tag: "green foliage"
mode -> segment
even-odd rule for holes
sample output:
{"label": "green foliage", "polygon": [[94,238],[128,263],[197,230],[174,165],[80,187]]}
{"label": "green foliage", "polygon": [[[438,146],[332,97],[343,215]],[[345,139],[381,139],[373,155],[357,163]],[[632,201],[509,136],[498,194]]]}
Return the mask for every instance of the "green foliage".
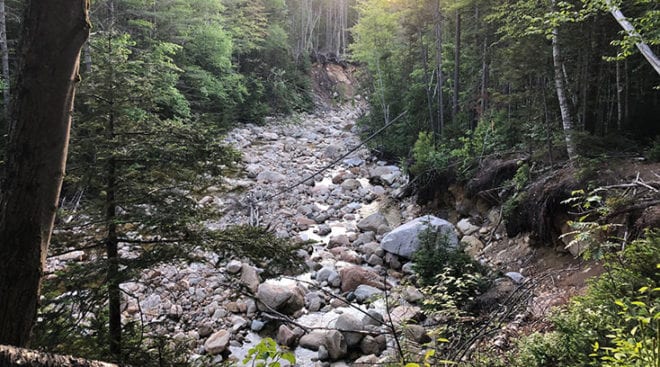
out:
{"label": "green foliage", "polygon": [[[602,367],[632,366],[639,367],[660,367],[660,301],[660,288],[641,287],[636,301],[616,300],[615,304],[621,308],[618,314],[626,326],[614,328],[612,334],[607,335],[613,347],[600,347],[599,342],[594,342],[594,356],[602,355],[600,358],[603,362]],[[659,269],[660,264],[656,264]]]}
{"label": "green foliage", "polygon": [[614,366],[657,366],[660,326],[658,322],[660,302],[657,291],[660,284],[660,250],[660,234],[656,232],[648,232],[645,239],[637,240],[626,247],[622,252],[607,255],[606,272],[591,283],[585,295],[573,298],[567,309],[554,314],[553,321],[555,331],[547,334],[534,334],[519,341],[519,349],[510,357],[515,366],[536,367],[576,367],[601,365]]}
{"label": "green foliage", "polygon": [[577,220],[568,221],[568,225],[572,230],[562,235],[561,238],[570,238],[567,248],[571,246],[577,246],[585,253],[581,254],[587,259],[594,259],[599,260],[603,258],[606,253],[622,247],[620,241],[611,234],[622,224],[608,223],[603,224],[599,222],[600,218],[608,214],[617,209],[616,206],[621,205],[621,197],[610,197],[606,200],[596,191],[587,193],[583,190],[577,190],[572,192],[572,197],[561,202],[563,204],[570,204],[578,216]]}
{"label": "green foliage", "polygon": [[660,136],[659,136],[654,139],[654,140],[651,145],[647,150],[646,153],[646,157],[652,162],[660,162]]}
{"label": "green foliage", "polygon": [[260,367],[281,367],[281,360],[287,361],[292,366],[296,364],[296,360],[295,356],[292,352],[279,350],[275,341],[270,338],[264,338],[255,346],[249,349],[248,353],[242,362],[245,365]]}
{"label": "green foliage", "polygon": [[432,133],[422,131],[419,134],[418,138],[413,147],[412,153],[414,162],[408,169],[410,173],[416,176],[432,171],[441,172],[446,170],[448,165],[449,155],[447,151],[440,151],[440,149],[436,148]]}
{"label": "green foliage", "polygon": [[452,352],[451,348],[457,346],[449,340],[461,340],[469,334],[471,326],[466,320],[470,319],[470,313],[475,303],[475,298],[486,290],[490,283],[487,273],[487,269],[475,261],[458,247],[452,247],[448,242],[448,237],[447,233],[435,231],[430,228],[420,233],[420,247],[413,257],[414,269],[419,277],[418,282],[422,285],[421,292],[426,296],[422,302],[425,311],[433,315],[433,319],[441,320],[441,325],[433,329],[429,334],[434,340],[427,352],[434,352],[424,357],[424,365],[450,365],[455,363],[448,360]]}
{"label": "green foliage", "polygon": [[[99,360],[108,360],[112,358],[108,348],[108,317],[106,300],[107,294],[107,287],[99,282],[98,274],[89,274],[85,279],[96,283],[92,288],[91,284],[80,284],[82,272],[92,270],[79,267],[58,273],[58,278],[47,280],[44,284],[44,302],[40,311],[40,317],[34,330],[32,345],[50,352]],[[169,337],[160,335],[146,335],[144,326],[132,321],[124,323],[122,332],[123,356],[126,365],[150,367],[189,367],[188,358],[191,346],[190,340],[175,340]],[[66,287],[68,291],[63,293],[60,287]]]}
{"label": "green foliage", "polygon": [[502,207],[502,213],[503,219],[509,222],[514,222],[521,211],[519,210],[520,206],[524,204],[527,199],[527,194],[524,192],[517,192],[505,201]]}
{"label": "green foliage", "polygon": [[[294,243],[290,240],[285,238],[280,238],[264,227],[255,227],[247,225],[240,225],[227,228],[227,229],[214,234],[215,242],[209,247],[217,252],[251,259],[256,264],[264,268],[264,276],[291,275],[298,274],[304,270],[303,262],[301,258],[295,255],[296,251],[302,248],[303,243]],[[273,256],[273,254],[278,254],[278,256]]]}
{"label": "green foliage", "polygon": [[475,300],[475,296],[479,294],[486,289],[488,282],[484,269],[474,262],[466,263],[463,268],[457,269],[450,266],[446,267],[438,274],[434,278],[434,282],[423,288],[422,292],[428,296],[423,302],[424,306],[431,310],[449,312],[455,312],[470,309]]}
{"label": "green foliage", "polygon": [[513,178],[513,183],[516,190],[519,191],[523,189],[526,186],[530,179],[530,168],[528,163],[522,163],[517,170]]}
{"label": "green foliage", "polygon": [[435,284],[438,280],[438,276],[445,281],[440,286],[445,287],[449,293],[460,290],[464,286],[463,281],[469,283],[469,280],[461,278],[464,274],[471,271],[478,272],[482,272],[483,268],[457,246],[452,245],[448,232],[442,231],[437,231],[430,227],[419,234],[420,246],[413,256],[414,267],[413,268],[419,277],[419,282],[423,285],[429,286]]}
{"label": "green foliage", "polygon": [[515,358],[515,366],[522,366],[538,367],[543,366],[554,366],[571,365],[566,363],[566,359],[571,359],[572,353],[577,352],[571,349],[569,344],[562,334],[558,332],[550,332],[546,334],[535,333],[525,338],[519,344],[519,349]]}
{"label": "green foliage", "polygon": [[[444,174],[449,166],[458,179],[470,179],[483,158],[504,155],[513,151],[529,156],[529,166],[552,163],[565,158],[563,146],[565,142],[557,100],[550,39],[553,29],[558,31],[568,98],[572,101],[579,154],[598,156],[606,153],[635,152],[640,140],[657,135],[654,83],[654,72],[641,57],[633,57],[617,64],[605,62],[602,58],[622,54],[609,43],[619,37],[619,31],[603,1],[539,1],[519,0],[500,2],[466,1],[440,2],[441,23],[434,15],[435,2],[367,0],[358,2],[359,20],[353,28],[354,42],[351,47],[353,59],[365,64],[369,74],[366,85],[371,106],[370,115],[361,121],[365,134],[371,134],[394,116],[406,110],[408,115],[373,141],[371,147],[387,159],[410,162],[409,171],[416,175]],[[618,4],[640,32],[641,37],[623,37],[655,45],[658,37],[658,11],[647,0],[637,0]],[[622,101],[633,78],[644,87],[638,90],[639,100]],[[448,15],[454,12],[463,17],[460,26]],[[458,114],[451,116],[453,97],[457,97]],[[436,86],[438,72],[444,75],[444,85]],[[442,41],[442,60],[438,60],[438,41]],[[454,96],[454,82],[458,82],[458,95]],[[444,116],[444,126],[440,126],[439,112]],[[456,34],[462,40],[457,51]],[[415,180],[423,185],[434,180]],[[642,70],[643,76],[631,70]],[[438,105],[441,94],[444,105]],[[590,35],[586,44],[584,34]]]}

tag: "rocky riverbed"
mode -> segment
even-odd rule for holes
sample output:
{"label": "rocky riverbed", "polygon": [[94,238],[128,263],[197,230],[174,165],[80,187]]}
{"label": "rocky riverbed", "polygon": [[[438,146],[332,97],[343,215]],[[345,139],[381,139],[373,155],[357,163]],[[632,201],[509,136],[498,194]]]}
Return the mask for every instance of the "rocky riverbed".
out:
{"label": "rocky riverbed", "polygon": [[[498,210],[492,209],[476,224],[466,217],[454,225],[442,219],[429,216],[421,217],[420,209],[412,199],[397,199],[408,178],[398,167],[375,159],[364,146],[347,153],[360,145],[355,121],[363,110],[357,105],[326,109],[268,123],[264,126],[244,125],[229,132],[225,142],[243,153],[243,170],[236,177],[226,178],[224,187],[213,190],[199,200],[199,205],[215,208],[224,214],[221,220],[206,225],[218,231],[233,225],[249,223],[268,226],[281,237],[302,241],[317,241],[297,253],[307,265],[308,272],[294,278],[265,279],[259,266],[241,258],[223,258],[218,254],[200,251],[199,256],[205,260],[188,264],[167,264],[144,272],[139,280],[122,284],[125,295],[122,306],[123,320],[144,323],[150,333],[169,336],[187,346],[200,365],[210,365],[228,360],[239,365],[248,350],[266,336],[293,350],[300,366],[372,365],[385,362],[396,356],[392,333],[406,323],[405,338],[417,343],[428,340],[425,328],[409,321],[421,319],[421,303],[425,296],[414,286],[411,258],[418,245],[417,234],[429,224],[446,233],[453,244],[463,243],[466,251],[484,263],[512,271],[500,284],[505,288],[524,281],[522,260],[530,253],[527,241],[503,242],[496,230],[500,222]],[[56,268],[82,254],[73,253],[64,258],[49,258],[49,268]],[[121,248],[123,257],[130,257],[130,246]],[[504,261],[512,257],[521,259],[518,263]]]}
{"label": "rocky riverbed", "polygon": [[[188,342],[194,353],[193,359],[201,357],[217,362],[228,358],[239,361],[262,336],[270,336],[293,350],[300,366],[354,363],[374,363],[387,357],[390,341],[388,318],[398,325],[419,314],[422,294],[413,287],[391,290],[407,274],[411,274],[410,248],[385,250],[381,245],[384,236],[400,225],[417,217],[420,209],[412,202],[391,200],[408,180],[398,167],[376,160],[364,146],[343,157],[349,150],[360,145],[355,124],[360,111],[359,106],[330,109],[281,121],[270,121],[266,126],[246,125],[229,132],[226,142],[243,153],[244,172],[236,177],[226,179],[225,188],[200,199],[200,205],[209,205],[223,211],[223,220],[207,224],[219,230],[235,224],[257,223],[270,226],[281,237],[318,241],[306,251],[299,251],[311,271],[296,278],[262,279],[260,268],[242,259],[221,259],[213,253],[204,254],[209,262],[163,266],[146,272],[140,281],[121,285],[125,290],[137,297],[126,299],[124,314],[125,319],[139,318],[179,340]],[[303,184],[296,184],[337,160],[336,164]],[[392,309],[387,313],[383,292],[387,289]],[[425,338],[423,329],[417,331],[417,339]],[[242,285],[249,292],[239,292],[237,285]]]}

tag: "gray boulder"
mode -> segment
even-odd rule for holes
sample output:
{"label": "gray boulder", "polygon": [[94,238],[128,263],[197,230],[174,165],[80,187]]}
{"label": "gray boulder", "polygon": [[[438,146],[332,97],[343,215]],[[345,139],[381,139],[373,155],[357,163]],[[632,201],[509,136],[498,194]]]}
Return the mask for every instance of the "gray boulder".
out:
{"label": "gray boulder", "polygon": [[334,277],[338,275],[338,274],[334,266],[325,266],[318,271],[316,275],[316,280],[320,283],[325,282],[323,281],[328,281],[330,277]]}
{"label": "gray boulder", "polygon": [[351,266],[340,269],[341,283],[341,291],[344,292],[354,291],[361,285],[367,285],[378,288],[385,288],[384,280],[378,273],[359,266]]}
{"label": "gray boulder", "polygon": [[243,285],[249,289],[253,292],[257,292],[260,281],[256,268],[247,264],[242,264],[241,269],[241,276],[239,281],[241,285]]}
{"label": "gray boulder", "polygon": [[316,292],[311,292],[305,295],[305,307],[311,312],[315,312],[319,311],[324,304],[324,302],[320,295]]}
{"label": "gray boulder", "polygon": [[341,183],[341,185],[342,189],[348,191],[357,190],[361,188],[362,186],[360,182],[358,180],[354,179],[348,179]]}
{"label": "gray boulder", "polygon": [[285,285],[266,282],[259,285],[257,293],[258,305],[259,309],[263,311],[275,310],[283,313],[289,315],[293,314],[304,307],[304,298],[305,294],[300,287],[293,285]]}
{"label": "gray boulder", "polygon": [[242,264],[240,261],[236,260],[232,260],[226,265],[226,269],[229,273],[234,274],[238,273],[241,270]]}
{"label": "gray boulder", "polygon": [[390,225],[384,215],[379,212],[370,215],[358,222],[357,226],[361,231],[366,232],[377,232],[380,227],[383,226],[387,227]]}
{"label": "gray boulder", "polygon": [[404,326],[404,335],[408,338],[418,343],[425,343],[431,340],[430,339],[424,327],[419,325],[411,324]]}
{"label": "gray boulder", "polygon": [[325,335],[325,340],[324,345],[328,352],[330,359],[334,360],[338,360],[342,358],[347,355],[348,350],[348,346],[345,339],[344,335],[340,332],[336,330],[329,330]]}
{"label": "gray boulder", "polygon": [[402,296],[407,302],[412,303],[416,303],[424,299],[424,296],[421,291],[420,291],[416,288],[412,286],[406,286],[402,292]]}
{"label": "gray boulder", "polygon": [[309,333],[301,337],[299,341],[299,346],[316,351],[317,351],[323,347],[327,352],[330,359],[335,360],[341,359],[342,357],[346,356],[348,349],[346,341],[342,333],[336,330],[314,330]]}
{"label": "gray boulder", "polygon": [[386,183],[388,184],[401,174],[399,168],[395,166],[378,166],[371,169],[369,175],[371,181],[377,183]]}
{"label": "gray boulder", "polygon": [[369,325],[379,327],[383,325],[384,323],[384,319],[383,315],[379,312],[373,309],[369,309],[371,310],[368,310],[367,314],[363,316],[362,320],[364,325]]}
{"label": "gray boulder", "polygon": [[420,245],[419,236],[422,232],[430,227],[433,230],[438,232],[442,235],[447,236],[447,240],[450,247],[456,247],[458,243],[455,227],[449,222],[431,215],[421,217],[417,218],[398,227],[385,235],[381,242],[381,246],[384,250],[398,255],[402,257],[410,259],[415,252],[419,249]]}
{"label": "gray boulder", "polygon": [[354,293],[357,302],[362,303],[372,298],[373,297],[382,293],[382,290],[372,286],[366,285],[360,285],[355,289]]}
{"label": "gray boulder", "polygon": [[295,329],[292,329],[285,325],[280,325],[277,334],[276,339],[278,344],[283,345],[289,347],[294,347],[300,335]]}
{"label": "gray boulder", "polygon": [[335,323],[335,328],[343,334],[346,341],[347,346],[351,347],[355,346],[359,344],[363,336],[359,331],[363,331],[364,327],[363,321],[357,317],[349,313],[345,313],[340,315],[337,319]]}
{"label": "gray boulder", "polygon": [[381,351],[380,343],[376,339],[376,338],[370,335],[366,335],[363,339],[360,344],[360,349],[362,353],[366,355],[370,355],[377,358],[368,361],[373,362],[374,366],[376,364],[378,359],[375,355],[380,353]]}
{"label": "gray boulder", "polygon": [[469,218],[464,218],[459,221],[456,226],[459,231],[464,235],[470,235],[476,232],[480,229],[479,227],[473,224]]}
{"label": "gray boulder", "polygon": [[285,180],[287,178],[282,174],[277,172],[271,171],[262,171],[257,175],[256,179],[261,182],[271,182],[275,183],[280,182]]}
{"label": "gray boulder", "polygon": [[309,333],[302,336],[299,341],[299,345],[305,348],[317,351],[322,344],[323,346],[325,339],[325,330],[314,330]]}
{"label": "gray boulder", "polygon": [[226,349],[229,344],[231,335],[229,331],[225,330],[220,330],[209,337],[204,344],[204,348],[209,354],[213,355],[218,354],[222,352]]}

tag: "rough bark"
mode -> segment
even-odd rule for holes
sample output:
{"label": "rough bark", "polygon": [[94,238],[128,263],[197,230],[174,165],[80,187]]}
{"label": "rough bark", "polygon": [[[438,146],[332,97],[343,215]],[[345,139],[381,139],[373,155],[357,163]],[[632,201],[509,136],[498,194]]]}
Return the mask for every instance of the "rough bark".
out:
{"label": "rough bark", "polygon": [[452,115],[453,123],[456,124],[457,122],[457,117],[459,110],[459,102],[460,80],[459,82],[460,74],[460,63],[461,41],[461,15],[459,11],[460,10],[456,10],[455,17],[455,42],[454,65],[453,95],[452,104]]}
{"label": "rough bark", "polygon": [[[106,219],[108,227],[108,234],[106,240],[106,251],[108,260],[107,279],[108,283],[109,317],[109,347],[111,354],[119,360],[121,359],[121,340],[122,332],[120,303],[121,305],[121,297],[119,273],[119,263],[117,226],[115,221],[117,208],[116,199],[116,162],[112,157],[108,163],[107,174]],[[111,123],[115,116],[111,116]]]}
{"label": "rough bark", "polygon": [[57,355],[9,346],[0,345],[0,367],[117,367],[116,365],[108,363],[77,358],[70,356]]}
{"label": "rough bark", "polygon": [[484,35],[482,45],[482,56],[481,78],[480,87],[480,113],[479,118],[485,115],[486,111],[488,107],[488,90],[489,76],[488,49],[488,42],[487,35]]}
{"label": "rough bark", "polygon": [[89,34],[88,0],[32,0],[27,5],[23,27],[23,34],[17,80],[13,96],[5,172],[0,200],[0,316],[0,343],[21,346],[27,344],[36,313],[42,273],[57,207],[65,166],[73,102],[81,48]]}
{"label": "rough bark", "polygon": [[423,71],[424,71],[423,75],[426,95],[427,101],[427,106],[429,117],[429,122],[431,130],[434,131],[434,126],[433,101],[431,84],[428,67],[428,51],[426,46],[424,43],[423,35],[420,28],[419,34],[421,57],[422,55]]}
{"label": "rough bark", "polygon": [[620,62],[616,60],[616,84],[617,106],[617,130],[621,131],[622,127],[623,109],[622,100],[623,86],[621,81]]}
{"label": "rough bark", "polygon": [[[108,287],[109,313],[109,347],[111,354],[118,358],[121,358],[121,341],[122,329],[121,325],[120,294],[118,241],[116,218],[117,207],[116,198],[117,185],[116,168],[116,162],[113,156],[109,160],[106,171],[106,212],[105,219],[108,231],[106,241],[106,253],[108,261],[107,277]],[[111,111],[108,117],[108,126],[107,133],[109,142],[114,139],[114,134],[115,112],[112,108],[114,100],[114,96],[111,97]]]}
{"label": "rough bark", "polygon": [[3,99],[5,119],[7,121],[9,120],[10,112],[10,86],[9,61],[9,54],[7,41],[6,22],[5,0],[0,0],[0,45],[3,85]]}
{"label": "rough bark", "polygon": [[440,1],[438,0],[435,7],[435,25],[436,47],[436,65],[437,73],[436,84],[437,112],[437,116],[436,121],[437,127],[435,132],[438,134],[442,134],[444,127],[444,105],[442,87],[443,87],[444,79],[442,69],[442,19],[440,11]]}

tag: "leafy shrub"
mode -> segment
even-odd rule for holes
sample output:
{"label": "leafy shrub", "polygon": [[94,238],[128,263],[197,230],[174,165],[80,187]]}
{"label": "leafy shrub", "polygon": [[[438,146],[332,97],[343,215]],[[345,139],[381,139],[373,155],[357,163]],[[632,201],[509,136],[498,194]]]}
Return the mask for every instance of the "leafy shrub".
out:
{"label": "leafy shrub", "polygon": [[485,289],[488,283],[487,278],[484,274],[482,269],[478,269],[475,263],[467,263],[461,270],[459,275],[455,275],[460,272],[451,267],[447,267],[440,273],[434,277],[435,283],[423,288],[422,292],[429,296],[422,302],[425,307],[432,310],[463,310],[470,309],[474,303],[475,296]]}
{"label": "leafy shrub", "polygon": [[472,298],[478,290],[483,288],[486,283],[486,268],[475,261],[460,248],[451,244],[447,232],[437,231],[430,227],[419,235],[420,247],[413,257],[414,266],[413,268],[419,277],[419,282],[426,287],[424,292],[435,295],[435,299],[430,299],[428,305],[437,309],[444,305],[455,304],[467,309]]}
{"label": "leafy shrub", "polygon": [[652,289],[644,287],[639,290],[639,298],[634,301],[616,300],[615,304],[621,308],[619,314],[628,327],[618,327],[614,329],[612,334],[607,335],[613,345],[612,347],[600,347],[599,342],[594,343],[594,356],[599,356],[603,362],[603,367],[633,366],[638,367],[660,367],[660,304],[658,300],[659,288]]}
{"label": "leafy shrub", "polygon": [[438,274],[442,274],[444,269],[452,269],[450,275],[460,276],[461,269],[474,263],[471,257],[452,244],[447,233],[442,231],[437,231],[430,228],[420,233],[419,238],[420,242],[420,246],[417,252],[413,255],[414,269],[419,276],[419,280],[422,285],[429,285],[434,284]]}
{"label": "leafy shrub", "polygon": [[259,367],[277,367],[281,366],[280,360],[288,361],[292,366],[296,364],[296,359],[294,354],[290,352],[285,352],[278,349],[275,341],[270,338],[265,338],[252,348],[250,348],[247,355],[242,362],[245,365],[249,365]]}
{"label": "leafy shrub", "polygon": [[428,132],[420,132],[418,138],[413,147],[413,164],[408,168],[410,173],[416,176],[423,174],[430,171],[442,172],[447,168],[449,156],[447,152],[440,148],[436,148],[434,144],[433,134]]}
{"label": "leafy shrub", "polygon": [[513,183],[516,189],[516,190],[520,191],[526,186],[530,179],[530,168],[528,164],[523,162],[521,165],[519,161],[519,167],[515,174],[513,178]]}
{"label": "leafy shrub", "polygon": [[646,238],[633,242],[620,253],[607,255],[606,273],[594,280],[589,286],[585,295],[572,299],[567,309],[554,314],[552,321],[556,331],[546,334],[534,334],[521,340],[518,345],[519,349],[512,357],[516,366],[535,367],[630,366],[657,366],[660,327],[659,319],[660,299],[657,292],[660,282],[660,232],[648,232]]}

